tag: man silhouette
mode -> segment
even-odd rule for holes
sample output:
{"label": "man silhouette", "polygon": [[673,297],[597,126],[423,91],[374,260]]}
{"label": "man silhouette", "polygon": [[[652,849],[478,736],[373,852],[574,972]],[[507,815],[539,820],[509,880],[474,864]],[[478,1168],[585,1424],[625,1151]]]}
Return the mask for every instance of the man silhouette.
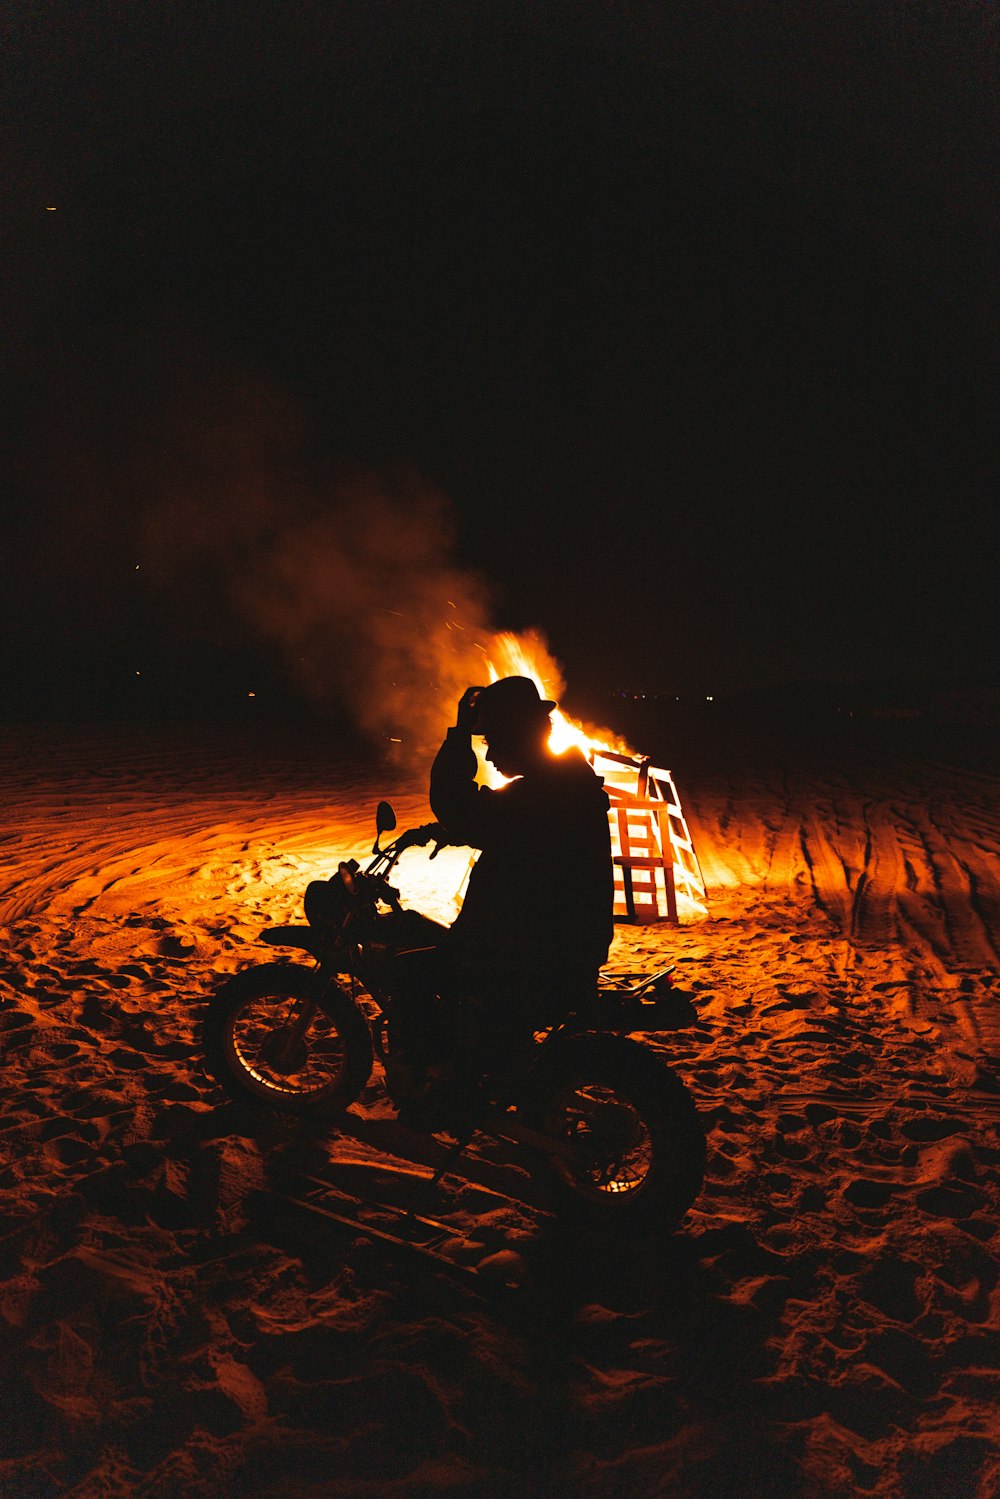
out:
{"label": "man silhouette", "polygon": [[[471,874],[464,903],[444,945],[447,966],[477,1003],[482,1043],[505,1052],[593,990],[613,935],[613,880],[607,798],[602,782],[576,747],[556,756],[548,747],[552,701],[542,699],[531,679],[512,675],[483,688],[468,688],[459,703],[457,717],[434,761],[430,781],[430,804],[449,841],[480,849],[480,856]],[[471,741],[473,734],[485,737],[487,758],[510,782],[497,790],[476,785],[477,759]]]}

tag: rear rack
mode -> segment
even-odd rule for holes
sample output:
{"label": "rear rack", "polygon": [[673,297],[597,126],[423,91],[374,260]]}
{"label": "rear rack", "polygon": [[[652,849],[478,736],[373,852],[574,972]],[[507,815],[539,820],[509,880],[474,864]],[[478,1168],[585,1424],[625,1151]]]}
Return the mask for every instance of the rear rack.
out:
{"label": "rear rack", "polygon": [[[662,1031],[682,1029],[698,1023],[698,1013],[688,995],[674,988],[670,980],[673,966],[647,976],[631,974],[607,975],[598,988],[596,1012],[601,1021],[612,1020],[619,1026],[638,1031]],[[623,986],[625,980],[636,978],[640,981]]]}
{"label": "rear rack", "polygon": [[675,971],[675,964],[647,976],[638,975],[640,982],[622,988],[622,984],[637,977],[634,972],[624,972],[617,975],[613,972],[601,975],[598,984],[598,994],[617,994],[626,997],[638,997],[652,990],[657,993],[656,986],[660,985],[660,992],[671,989],[670,975]]}

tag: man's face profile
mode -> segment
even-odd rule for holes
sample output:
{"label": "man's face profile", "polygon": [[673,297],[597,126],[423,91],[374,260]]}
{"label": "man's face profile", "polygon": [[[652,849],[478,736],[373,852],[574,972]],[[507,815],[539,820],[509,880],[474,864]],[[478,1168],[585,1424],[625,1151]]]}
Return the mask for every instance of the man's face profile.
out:
{"label": "man's face profile", "polygon": [[545,714],[540,716],[489,723],[483,735],[486,741],[486,759],[505,777],[520,776],[531,765],[536,763],[544,756],[550,729],[549,716]]}

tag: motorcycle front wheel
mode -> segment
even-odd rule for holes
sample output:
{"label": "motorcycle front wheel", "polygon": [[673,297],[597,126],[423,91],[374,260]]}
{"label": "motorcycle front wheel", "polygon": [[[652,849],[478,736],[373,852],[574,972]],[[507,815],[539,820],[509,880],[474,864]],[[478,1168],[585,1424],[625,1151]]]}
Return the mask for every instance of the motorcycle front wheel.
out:
{"label": "motorcycle front wheel", "polygon": [[335,985],[326,985],[317,971],[291,964],[273,963],[247,968],[223,984],[211,1002],[203,1024],[202,1035],[206,1070],[235,1099],[306,1117],[320,1118],[340,1113],[359,1096],[370,1074],[373,1062],[371,1036],[367,1021],[350,996]]}
{"label": "motorcycle front wheel", "polygon": [[704,1176],[705,1138],[693,1099],[677,1075],[637,1043],[621,1036],[592,1033],[562,1040],[540,1056],[519,1116],[530,1128],[552,1141],[545,1154],[548,1173],[561,1210],[597,1223],[671,1226],[681,1218],[700,1192]]}

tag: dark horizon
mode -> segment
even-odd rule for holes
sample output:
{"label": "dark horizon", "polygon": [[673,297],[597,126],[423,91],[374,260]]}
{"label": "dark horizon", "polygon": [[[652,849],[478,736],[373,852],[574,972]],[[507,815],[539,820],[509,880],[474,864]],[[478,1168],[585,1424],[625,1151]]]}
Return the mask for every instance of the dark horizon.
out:
{"label": "dark horizon", "polygon": [[7,707],[124,699],[129,676],[200,686],[208,709],[224,683],[334,697],[382,646],[371,620],[401,589],[415,636],[460,586],[466,628],[540,628],[574,689],[601,694],[623,686],[728,693],[807,680],[993,680],[997,629],[992,363],[996,322],[990,22],[971,6],[820,16],[810,6],[679,10],[442,5],[426,15],[390,3],[358,10],[343,5],[77,16],[22,12],[8,24],[1,107],[9,140],[3,331],[7,353],[3,655]]}

